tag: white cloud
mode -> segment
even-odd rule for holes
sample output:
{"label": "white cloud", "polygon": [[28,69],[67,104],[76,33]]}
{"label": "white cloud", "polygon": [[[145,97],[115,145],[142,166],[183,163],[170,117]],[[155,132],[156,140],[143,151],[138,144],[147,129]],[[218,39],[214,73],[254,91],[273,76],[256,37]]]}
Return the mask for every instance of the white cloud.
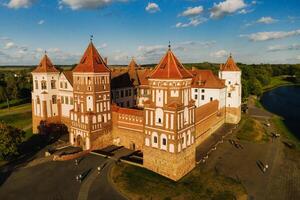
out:
{"label": "white cloud", "polygon": [[98,49],[103,49],[108,47],[107,43],[105,43],[101,44],[101,45],[96,48]]}
{"label": "white cloud", "polygon": [[191,27],[191,26],[195,27],[207,21],[207,19],[206,18],[194,17],[196,18],[191,18],[190,17],[189,22],[185,23],[179,22],[174,26],[177,28],[182,28]]}
{"label": "white cloud", "polygon": [[223,58],[227,56],[228,56],[228,52],[225,50],[218,50],[220,51],[213,52],[209,55],[212,57],[217,58]]}
{"label": "white cloud", "polygon": [[244,8],[247,6],[244,0],[226,0],[222,2],[221,2],[218,4],[214,3],[214,5],[211,11],[210,17],[216,19],[224,17],[226,15],[234,13],[239,10]]}
{"label": "white cloud", "polygon": [[300,44],[294,44],[290,45],[278,45],[270,46],[268,47],[268,51],[273,52],[280,51],[295,50],[300,50]]}
{"label": "white cloud", "polygon": [[44,20],[40,20],[39,22],[38,20],[38,25],[42,25],[46,22]]}
{"label": "white cloud", "polygon": [[4,49],[11,49],[16,47],[18,46],[14,43],[12,42],[9,42],[5,43],[3,50]]}
{"label": "white cloud", "polygon": [[69,7],[73,10],[86,9],[94,9],[108,5],[115,2],[125,2],[128,0],[60,0],[58,4],[58,7],[60,10],[63,9],[63,5],[65,5]]}
{"label": "white cloud", "polygon": [[145,9],[147,12],[151,13],[155,13],[161,10],[160,9],[160,8],[158,4],[151,2],[149,2]]}
{"label": "white cloud", "polygon": [[22,8],[26,8],[30,7],[33,3],[35,3],[36,0],[11,0],[5,5],[9,8],[16,9]]}
{"label": "white cloud", "polygon": [[263,41],[279,39],[287,38],[288,37],[300,35],[300,29],[292,31],[290,31],[284,32],[286,31],[270,32],[261,32],[255,33],[244,35],[240,35],[240,37],[245,37],[249,38],[250,41]]}
{"label": "white cloud", "polygon": [[203,10],[203,6],[197,6],[195,7],[190,7],[188,8],[180,14],[180,16],[191,17],[189,16],[194,16],[198,15],[202,13],[204,9]]}
{"label": "white cloud", "polygon": [[246,14],[250,13],[254,11],[254,9],[243,9],[239,11],[238,10],[238,14]]}
{"label": "white cloud", "polygon": [[257,23],[269,24],[277,22],[279,20],[274,19],[271,17],[261,17],[261,18],[257,20]]}
{"label": "white cloud", "polygon": [[300,55],[298,55],[297,57],[296,55],[296,60],[300,60]]}

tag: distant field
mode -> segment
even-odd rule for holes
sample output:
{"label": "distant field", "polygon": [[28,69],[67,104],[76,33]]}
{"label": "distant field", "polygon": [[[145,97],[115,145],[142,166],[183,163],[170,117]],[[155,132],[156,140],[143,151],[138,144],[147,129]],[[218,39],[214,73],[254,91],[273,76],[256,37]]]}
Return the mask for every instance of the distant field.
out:
{"label": "distant field", "polygon": [[290,81],[286,80],[286,76],[274,76],[276,77],[271,77],[271,81],[270,84],[266,85],[268,86],[263,87],[264,90],[268,90],[279,86],[284,85],[293,84]]}

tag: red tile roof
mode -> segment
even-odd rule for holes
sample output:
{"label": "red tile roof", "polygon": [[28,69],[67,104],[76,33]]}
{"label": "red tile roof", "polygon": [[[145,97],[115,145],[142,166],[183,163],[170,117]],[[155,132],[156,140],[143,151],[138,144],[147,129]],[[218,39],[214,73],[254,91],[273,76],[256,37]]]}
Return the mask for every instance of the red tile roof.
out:
{"label": "red tile roof", "polygon": [[97,73],[106,72],[110,72],[110,69],[108,68],[106,63],[102,58],[95,47],[91,41],[90,43],[84,54],[81,59],[79,64],[73,69],[73,72],[92,72]]}
{"label": "red tile roof", "polygon": [[71,71],[63,71],[63,75],[64,74],[66,78],[69,82],[71,85],[72,87],[73,85],[73,72]]}
{"label": "red tile roof", "polygon": [[206,104],[195,109],[196,122],[198,122],[204,119],[214,113],[218,111],[219,101],[217,100],[213,100],[215,101],[212,101]]}
{"label": "red tile roof", "polygon": [[179,61],[170,49],[169,49],[166,54],[161,60],[160,62],[151,73],[149,77],[155,79],[175,79],[192,78],[192,76],[189,71],[184,68],[184,67]]}
{"label": "red tile roof", "polygon": [[240,70],[237,66],[233,58],[232,59],[232,55],[230,55],[226,63],[225,64],[221,64],[220,69],[222,71],[240,71]]}
{"label": "red tile roof", "polygon": [[40,63],[32,72],[37,73],[52,72],[59,72],[54,66],[48,56],[45,54]]}
{"label": "red tile roof", "polygon": [[112,104],[112,111],[115,112],[119,113],[120,114],[132,115],[142,117],[143,115],[143,110],[133,109],[118,107],[118,106],[114,104],[113,106]]}
{"label": "red tile roof", "polygon": [[192,87],[201,88],[219,88],[217,89],[224,88],[225,86],[224,81],[215,76],[211,70],[201,70],[195,69],[197,70],[190,70],[190,71],[193,75],[194,76],[192,80]]}
{"label": "red tile roof", "polygon": [[148,80],[149,75],[151,72],[151,70],[147,69],[143,69],[145,70],[139,70],[137,71],[139,80],[140,81],[140,85],[145,86],[145,85],[149,85]]}

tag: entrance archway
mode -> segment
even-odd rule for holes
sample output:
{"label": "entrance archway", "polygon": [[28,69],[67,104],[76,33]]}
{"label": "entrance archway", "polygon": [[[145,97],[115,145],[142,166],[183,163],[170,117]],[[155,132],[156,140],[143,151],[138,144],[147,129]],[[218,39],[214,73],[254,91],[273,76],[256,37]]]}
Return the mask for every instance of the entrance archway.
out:
{"label": "entrance archway", "polygon": [[80,136],[82,135],[77,135],[76,140],[76,146],[81,147],[83,148],[84,146],[84,142],[82,137]]}

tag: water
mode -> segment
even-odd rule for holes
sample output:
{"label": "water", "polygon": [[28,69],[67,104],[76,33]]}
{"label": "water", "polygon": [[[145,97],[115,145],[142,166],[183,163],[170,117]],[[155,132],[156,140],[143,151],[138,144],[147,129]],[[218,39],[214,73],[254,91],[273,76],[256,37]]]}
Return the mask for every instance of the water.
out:
{"label": "water", "polygon": [[300,86],[283,86],[264,93],[261,99],[261,102],[265,108],[271,112],[283,117],[284,118],[284,122],[288,129],[299,139],[300,139]]}

